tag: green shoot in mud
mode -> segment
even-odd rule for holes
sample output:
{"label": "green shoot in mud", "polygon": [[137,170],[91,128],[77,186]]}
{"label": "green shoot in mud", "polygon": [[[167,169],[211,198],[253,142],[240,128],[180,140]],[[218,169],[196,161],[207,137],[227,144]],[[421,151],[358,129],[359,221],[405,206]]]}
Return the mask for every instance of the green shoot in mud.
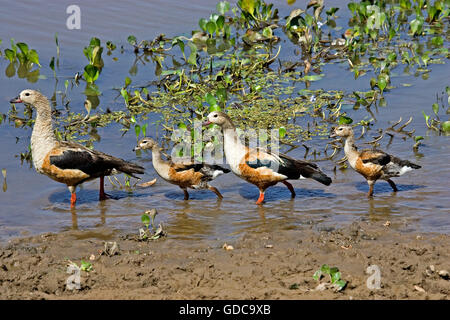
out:
{"label": "green shoot in mud", "polygon": [[330,268],[327,264],[323,264],[321,268],[316,271],[313,276],[313,279],[319,282],[319,284],[322,278],[327,276],[327,274],[330,278],[329,279],[331,285],[335,290],[340,291],[344,289],[347,284],[347,281],[341,279],[341,273],[340,273],[338,268],[334,267]]}
{"label": "green shoot in mud", "polygon": [[139,240],[145,241],[152,240],[156,240],[165,235],[163,231],[162,224],[159,224],[158,227],[155,227],[154,220],[157,214],[157,213],[156,209],[152,209],[147,211],[141,216],[141,222],[143,223],[144,227],[139,229]]}

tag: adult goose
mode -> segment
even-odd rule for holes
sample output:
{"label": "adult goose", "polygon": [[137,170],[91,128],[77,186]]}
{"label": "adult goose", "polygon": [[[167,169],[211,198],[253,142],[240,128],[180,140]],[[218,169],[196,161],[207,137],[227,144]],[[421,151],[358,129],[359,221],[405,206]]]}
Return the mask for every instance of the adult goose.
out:
{"label": "adult goose", "polygon": [[230,172],[230,170],[217,165],[211,165],[203,163],[175,163],[171,161],[162,160],[160,148],[156,141],[150,138],[146,137],[141,139],[133,150],[152,150],[152,160],[154,168],[158,175],[166,181],[179,186],[184,191],[184,200],[189,200],[189,194],[186,188],[199,189],[208,189],[215,193],[219,199],[223,198],[218,189],[210,185],[208,183],[220,175]]}
{"label": "adult goose", "polygon": [[107,196],[104,191],[104,177],[121,172],[129,175],[135,177],[134,174],[144,174],[144,168],[140,166],[95,150],[92,150],[78,143],[67,141],[58,141],[55,136],[52,125],[51,108],[48,99],[38,91],[28,89],[22,91],[19,96],[9,101],[12,103],[22,103],[30,105],[35,108],[37,114],[31,137],[31,148],[33,163],[35,168],[39,173],[44,174],[56,181],[67,185],[71,195],[71,207],[74,207],[77,199],[76,194],[76,187],[81,183],[98,178],[100,178],[100,183],[99,200],[105,200]]}
{"label": "adult goose", "polygon": [[269,187],[281,182],[289,189],[293,199],[295,195],[294,187],[286,180],[291,179],[300,179],[311,178],[327,186],[331,184],[332,180],[320,170],[316,164],[307,161],[297,160],[283,154],[276,154],[260,149],[252,149],[242,144],[237,134],[235,126],[229,117],[225,113],[216,111],[209,114],[204,125],[216,124],[222,127],[224,138],[224,150],[226,159],[232,170],[237,176],[255,185],[259,188],[260,194],[256,204],[263,204],[265,190]]}
{"label": "adult goose", "polygon": [[399,191],[391,178],[398,177],[411,170],[420,168],[422,167],[407,160],[402,160],[394,156],[388,154],[380,150],[374,149],[368,149],[359,151],[355,145],[354,134],[352,127],[346,125],[342,125],[335,128],[330,137],[337,137],[337,136],[345,138],[344,150],[351,167],[365,177],[369,186],[368,197],[373,196],[373,189],[375,182],[379,179],[386,180],[394,191],[395,192]]}

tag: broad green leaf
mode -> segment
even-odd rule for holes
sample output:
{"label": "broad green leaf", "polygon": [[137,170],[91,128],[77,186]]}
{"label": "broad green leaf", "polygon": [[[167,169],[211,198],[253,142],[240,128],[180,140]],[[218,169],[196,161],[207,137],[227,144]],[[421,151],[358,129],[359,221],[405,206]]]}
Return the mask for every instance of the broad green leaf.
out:
{"label": "broad green leaf", "polygon": [[216,30],[216,23],[212,21],[209,21],[206,25],[206,29],[208,33],[212,35]]}
{"label": "broad green leaf", "polygon": [[284,127],[280,127],[279,130],[279,138],[281,139],[285,137],[286,133],[286,128]]}
{"label": "broad green leaf", "polygon": [[125,87],[128,87],[132,82],[132,80],[127,76],[125,79]]}
{"label": "broad green leaf", "polygon": [[333,283],[333,284],[338,282],[341,278],[341,273],[339,272],[334,272],[336,273],[332,273],[331,276],[331,283]]}
{"label": "broad green leaf", "polygon": [[135,46],[137,44],[137,40],[135,36],[131,35],[127,38],[128,43],[133,46]]}
{"label": "broad green leaf", "polygon": [[6,58],[12,63],[16,59],[16,55],[14,51],[10,49],[5,49],[4,53],[5,53]]}
{"label": "broad green leaf", "polygon": [[150,224],[150,218],[147,214],[143,214],[141,217],[141,221],[148,229],[148,227]]}
{"label": "broad green leaf", "polygon": [[224,16],[220,15],[216,21],[217,30],[222,30],[224,26],[225,22],[225,20]]}
{"label": "broad green leaf", "polygon": [[379,75],[378,78],[377,84],[381,91],[383,92],[387,85],[387,82],[385,76],[381,75]]}
{"label": "broad green leaf", "polygon": [[351,124],[353,121],[353,119],[349,117],[345,116],[342,116],[342,114],[339,118],[338,122],[340,125],[345,124]]}
{"label": "broad green leaf", "polygon": [[330,267],[326,264],[322,265],[322,266],[320,270],[323,274],[330,274]]}
{"label": "broad green leaf", "polygon": [[313,278],[313,279],[319,281],[322,275],[322,274],[321,270],[318,270],[314,273]]}
{"label": "broad green leaf", "polygon": [[267,38],[272,38],[273,34],[272,29],[269,27],[265,27],[267,28],[264,28],[262,33],[264,37],[265,36]]}
{"label": "broad green leaf", "polygon": [[86,81],[90,83],[96,81],[99,75],[99,71],[98,68],[90,64],[89,64],[85,66],[83,75]]}
{"label": "broad green leaf", "polygon": [[178,123],[178,128],[181,129],[186,130],[187,128],[186,124],[182,122]]}
{"label": "broad green leaf", "polygon": [[439,111],[439,105],[436,103],[435,102],[432,106],[433,112],[437,115]]}
{"label": "broad green leaf", "polygon": [[210,106],[214,106],[217,105],[217,101],[215,97],[210,93],[207,93],[205,96],[205,100]]}
{"label": "broad green leaf", "polygon": [[140,135],[141,131],[141,126],[137,124],[136,124],[134,128],[135,130],[135,134],[137,139]]}
{"label": "broad green leaf", "polygon": [[345,280],[340,280],[338,281],[334,284],[338,287],[338,291],[340,291],[344,289],[347,283]]}
{"label": "broad green leaf", "polygon": [[420,16],[417,16],[416,19],[412,20],[410,23],[410,27],[413,35],[415,35],[421,32],[424,21],[424,18]]}
{"label": "broad green leaf", "polygon": [[446,121],[444,122],[443,122],[441,126],[442,126],[442,130],[447,133],[448,132],[450,132],[450,121]]}
{"label": "broad green leaf", "polygon": [[414,138],[415,142],[418,142],[424,139],[424,137],[422,136],[415,136]]}
{"label": "broad green leaf", "polygon": [[248,13],[253,16],[255,10],[255,6],[256,2],[255,0],[242,0],[241,5],[242,10]]}
{"label": "broad green leaf", "polygon": [[197,66],[196,60],[197,56],[197,47],[192,42],[188,42],[188,46],[189,46],[191,51],[189,56],[188,61],[189,64]]}
{"label": "broad green leaf", "polygon": [[17,43],[17,45],[24,55],[27,56],[29,51],[28,46],[26,43]]}
{"label": "broad green leaf", "polygon": [[222,15],[223,15],[230,10],[230,3],[227,1],[220,1],[216,6],[216,10]]}
{"label": "broad green leaf", "polygon": [[209,110],[209,112],[219,111],[223,111],[222,110],[220,106],[216,104],[217,105],[214,105],[210,106],[208,110]]}
{"label": "broad green leaf", "polygon": [[200,27],[203,31],[207,31],[206,26],[208,21],[206,19],[202,18],[201,18],[198,23]]}

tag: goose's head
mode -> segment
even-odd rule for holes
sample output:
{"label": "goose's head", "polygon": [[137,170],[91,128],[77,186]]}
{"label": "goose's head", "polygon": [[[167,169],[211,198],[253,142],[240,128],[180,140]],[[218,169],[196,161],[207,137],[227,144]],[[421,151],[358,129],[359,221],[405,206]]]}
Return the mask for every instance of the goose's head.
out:
{"label": "goose's head", "polygon": [[137,145],[133,150],[133,151],[142,150],[152,149],[153,147],[157,146],[157,145],[156,141],[151,138],[145,137],[140,140],[139,141]]}
{"label": "goose's head", "polygon": [[343,137],[347,137],[353,135],[353,131],[351,126],[345,125],[341,125],[333,129],[330,137],[338,137],[336,136]]}
{"label": "goose's head", "polygon": [[220,126],[225,129],[228,128],[234,128],[234,126],[229,116],[222,112],[216,111],[215,111],[208,114],[206,122],[204,122],[204,125],[215,124],[219,125]]}
{"label": "goose's head", "polygon": [[45,97],[39,92],[34,90],[28,89],[27,89],[20,92],[19,96],[11,100],[10,99],[10,103],[23,103],[28,104],[34,106],[36,106],[37,102],[43,98]]}

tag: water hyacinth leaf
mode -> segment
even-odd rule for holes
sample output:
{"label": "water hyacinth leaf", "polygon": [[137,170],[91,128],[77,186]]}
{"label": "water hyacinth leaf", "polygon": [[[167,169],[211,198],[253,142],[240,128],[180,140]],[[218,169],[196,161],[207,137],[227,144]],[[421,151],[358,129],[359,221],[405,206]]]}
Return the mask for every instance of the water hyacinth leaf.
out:
{"label": "water hyacinth leaf", "polygon": [[344,289],[347,283],[345,280],[340,280],[335,283],[335,284],[337,287],[338,291],[340,291]]}
{"label": "water hyacinth leaf", "polygon": [[137,139],[140,135],[141,131],[141,126],[137,124],[136,124],[134,128],[135,130],[135,134]]}
{"label": "water hyacinth leaf", "polygon": [[132,82],[132,80],[127,76],[125,79],[125,87],[128,87]]}
{"label": "water hyacinth leaf", "polygon": [[431,40],[431,42],[434,46],[439,47],[443,46],[444,42],[443,38],[440,36],[436,37],[433,37]]}
{"label": "water hyacinth leaf", "polygon": [[98,68],[90,64],[89,64],[85,66],[83,75],[85,79],[88,83],[91,83],[96,81],[99,75],[99,71]]}
{"label": "water hyacinth leaf", "polygon": [[291,5],[295,3],[297,1],[295,0],[287,0],[288,5]]}
{"label": "water hyacinth leaf", "polygon": [[220,88],[216,90],[216,95],[218,98],[221,104],[225,105],[225,104],[227,100],[227,92],[225,88]]}
{"label": "water hyacinth leaf", "polygon": [[100,46],[101,44],[101,43],[100,39],[96,38],[97,37],[92,37],[90,41],[90,46],[93,47]]}
{"label": "water hyacinth leaf", "polygon": [[432,106],[433,112],[437,115],[439,111],[439,105],[436,103],[435,102]]}
{"label": "water hyacinth leaf", "polygon": [[242,9],[242,10],[248,13],[253,16],[255,9],[255,5],[257,1],[253,0],[242,0],[240,1],[240,5]]}
{"label": "water hyacinth leaf", "polygon": [[341,278],[341,274],[338,270],[337,272],[331,274],[331,283],[333,283],[333,284],[338,282]]}
{"label": "water hyacinth leaf", "polygon": [[213,21],[209,21],[206,25],[206,29],[208,33],[212,35],[216,30],[216,23]]}
{"label": "water hyacinth leaf", "polygon": [[279,138],[281,139],[285,137],[286,133],[286,128],[284,127],[280,127],[279,130]]}
{"label": "water hyacinth leaf", "polygon": [[322,265],[322,266],[320,270],[323,274],[330,274],[330,267],[326,264]]}
{"label": "water hyacinth leaf", "polygon": [[4,167],[2,170],[2,175],[5,180],[7,176],[7,171]]}
{"label": "water hyacinth leaf", "polygon": [[146,132],[148,125],[148,123],[144,124],[141,128],[142,132],[142,134],[145,138],[146,134]]}
{"label": "water hyacinth leaf", "polygon": [[28,60],[36,64],[40,67],[41,67],[39,60],[39,57],[37,52],[33,49],[29,51],[27,56]]}
{"label": "water hyacinth leaf", "polygon": [[267,28],[264,28],[262,33],[264,37],[265,36],[267,38],[272,38],[273,34],[272,29],[269,27],[265,27]]}
{"label": "water hyacinth leaf", "polygon": [[318,270],[314,273],[313,278],[313,279],[317,281],[320,280],[320,279],[322,275],[322,274],[321,270]]}
{"label": "water hyacinth leaf", "polygon": [[209,107],[209,112],[219,111],[223,111],[222,110],[220,106],[216,104],[217,105],[213,105]]}
{"label": "water hyacinth leaf", "polygon": [[131,35],[127,38],[128,43],[133,46],[135,46],[137,44],[137,40],[135,36]]}
{"label": "water hyacinth leaf", "polygon": [[347,124],[351,124],[353,121],[353,119],[349,117],[341,115],[339,118],[338,122],[340,125]]}
{"label": "water hyacinth leaf", "polygon": [[187,127],[185,123],[181,122],[179,123],[178,124],[178,128],[180,129],[187,130]]}
{"label": "water hyacinth leaf", "polygon": [[52,57],[51,61],[50,62],[49,66],[53,72],[54,70],[55,72],[55,57]]}
{"label": "water hyacinth leaf", "polygon": [[16,55],[14,51],[10,49],[5,49],[4,54],[5,52],[5,56],[11,63],[16,59]]}
{"label": "water hyacinth leaf", "polygon": [[422,136],[415,136],[414,138],[415,142],[418,142],[424,139],[424,137]]}
{"label": "water hyacinth leaf", "polygon": [[27,56],[29,51],[28,46],[27,44],[23,43],[17,43],[17,47],[19,47],[19,48],[25,56]]}
{"label": "water hyacinth leaf", "polygon": [[421,16],[417,16],[416,19],[412,20],[410,23],[410,25],[411,31],[413,35],[419,34],[421,32],[424,21],[424,18]]}
{"label": "water hyacinth leaf", "polygon": [[450,132],[450,121],[447,121],[443,122],[441,126],[442,126],[442,130],[447,133]]}
{"label": "water hyacinth leaf", "polygon": [[387,85],[386,77],[382,75],[379,75],[378,78],[377,84],[379,88],[381,91],[382,92],[383,92]]}
{"label": "water hyacinth leaf", "polygon": [[222,15],[223,15],[230,10],[230,3],[227,1],[220,1],[216,6],[216,10]]}
{"label": "water hyacinth leaf", "polygon": [[223,29],[225,22],[225,17],[221,15],[222,16],[219,16],[215,23],[216,23],[217,29],[218,30],[223,30]]}
{"label": "water hyacinth leaf", "polygon": [[143,214],[141,217],[141,222],[148,228],[150,224],[150,218],[147,214]]}
{"label": "water hyacinth leaf", "polygon": [[198,23],[199,27],[204,31],[208,30],[206,29],[206,25],[208,21],[206,19],[202,18],[201,18]]}
{"label": "water hyacinth leaf", "polygon": [[121,90],[121,94],[125,101],[126,105],[128,105],[129,101],[129,97],[128,93],[126,89],[122,88]]}
{"label": "water hyacinth leaf", "polygon": [[424,116],[427,127],[430,127],[429,122],[429,120],[430,116],[425,114],[425,113],[426,112],[422,111],[423,116]]}
{"label": "water hyacinth leaf", "polygon": [[189,56],[188,61],[189,64],[197,66],[196,60],[197,56],[197,48],[192,42],[188,42],[188,46],[189,46],[191,51]]}
{"label": "water hyacinth leaf", "polygon": [[205,101],[211,106],[213,106],[217,105],[217,101],[215,97],[210,93],[207,93],[205,97]]}

